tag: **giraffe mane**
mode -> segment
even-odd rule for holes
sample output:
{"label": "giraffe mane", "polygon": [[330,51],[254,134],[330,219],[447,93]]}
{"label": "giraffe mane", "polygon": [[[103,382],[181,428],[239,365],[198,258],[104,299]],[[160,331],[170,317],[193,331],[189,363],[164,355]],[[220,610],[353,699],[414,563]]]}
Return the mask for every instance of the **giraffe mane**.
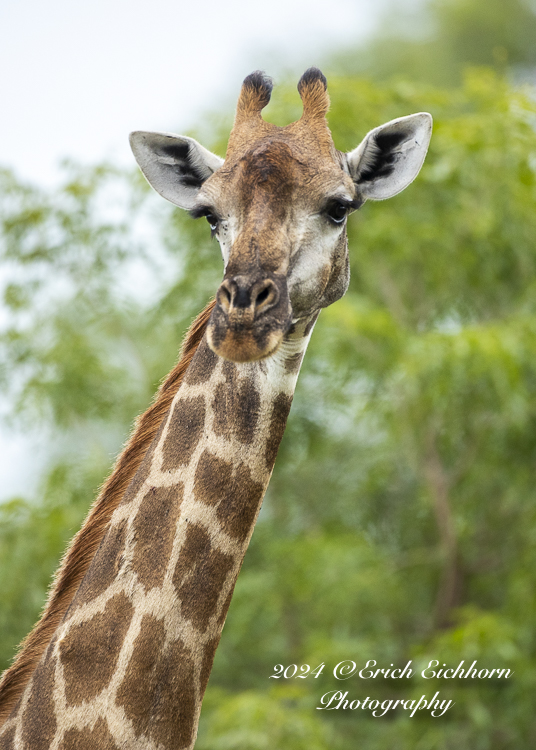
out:
{"label": "giraffe mane", "polygon": [[90,565],[104,535],[112,515],[133,478],[169,409],[186,371],[197,349],[206,329],[215,302],[212,300],[192,323],[184,338],[178,362],[160,386],[149,409],[137,419],[130,437],[122,452],[116,461],[113,471],[103,485],[80,530],[74,537],[61,562],[57,572],[41,617],[30,633],[23,641],[15,661],[5,672],[0,682],[0,727],[5,722],[24,690],[43,653],[50,642]]}

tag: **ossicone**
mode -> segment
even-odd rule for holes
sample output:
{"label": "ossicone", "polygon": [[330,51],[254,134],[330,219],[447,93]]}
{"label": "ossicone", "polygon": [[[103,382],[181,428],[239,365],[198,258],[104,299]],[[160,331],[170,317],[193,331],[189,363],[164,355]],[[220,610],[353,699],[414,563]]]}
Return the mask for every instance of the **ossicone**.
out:
{"label": "ossicone", "polygon": [[324,118],[330,106],[330,101],[327,89],[327,80],[321,71],[315,67],[311,67],[303,74],[298,83],[298,91],[302,100],[303,106],[303,119],[316,118]]}
{"label": "ossicone", "polygon": [[255,71],[244,79],[242,86],[240,95],[237,106],[236,116],[237,120],[245,119],[255,115],[259,116],[262,109],[269,103],[273,86],[273,80],[262,71]]}

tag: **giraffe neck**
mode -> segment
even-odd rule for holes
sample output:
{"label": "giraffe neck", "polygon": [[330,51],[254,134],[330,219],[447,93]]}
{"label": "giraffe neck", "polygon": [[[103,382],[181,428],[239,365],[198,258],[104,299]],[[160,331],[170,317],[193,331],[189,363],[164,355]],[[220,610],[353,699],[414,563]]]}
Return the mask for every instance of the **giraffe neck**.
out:
{"label": "giraffe neck", "polygon": [[97,750],[119,747],[188,749],[194,746],[203,695],[237,578],[269,480],[288,414],[301,362],[316,317],[298,322],[274,356],[259,362],[234,364],[215,357],[203,338],[157,436],[117,510],[81,586],[12,715],[0,732],[0,748],[71,748],[86,743]]}

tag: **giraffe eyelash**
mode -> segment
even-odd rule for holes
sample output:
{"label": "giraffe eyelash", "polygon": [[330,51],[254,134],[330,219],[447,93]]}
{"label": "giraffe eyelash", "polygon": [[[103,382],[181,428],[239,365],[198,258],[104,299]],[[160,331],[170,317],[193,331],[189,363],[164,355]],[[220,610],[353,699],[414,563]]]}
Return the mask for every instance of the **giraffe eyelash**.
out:
{"label": "giraffe eyelash", "polygon": [[211,231],[211,236],[214,237],[217,231],[220,220],[215,211],[208,206],[200,206],[194,208],[189,211],[190,216],[195,219],[202,218],[202,217],[206,218],[209,224]]}

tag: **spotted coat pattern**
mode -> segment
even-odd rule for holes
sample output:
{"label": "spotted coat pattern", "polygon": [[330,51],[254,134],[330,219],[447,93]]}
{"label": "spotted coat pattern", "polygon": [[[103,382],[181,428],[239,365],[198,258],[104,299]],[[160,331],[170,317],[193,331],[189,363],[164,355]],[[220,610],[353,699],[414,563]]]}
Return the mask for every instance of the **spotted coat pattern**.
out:
{"label": "spotted coat pattern", "polygon": [[202,700],[239,570],[267,487],[292,400],[300,363],[311,333],[310,321],[306,318],[292,328],[275,355],[255,363],[232,364],[214,355],[202,341],[179,389],[164,424],[113,517],[86,576],[10,718],[0,730],[1,750],[114,750],[185,750],[194,746]]}

